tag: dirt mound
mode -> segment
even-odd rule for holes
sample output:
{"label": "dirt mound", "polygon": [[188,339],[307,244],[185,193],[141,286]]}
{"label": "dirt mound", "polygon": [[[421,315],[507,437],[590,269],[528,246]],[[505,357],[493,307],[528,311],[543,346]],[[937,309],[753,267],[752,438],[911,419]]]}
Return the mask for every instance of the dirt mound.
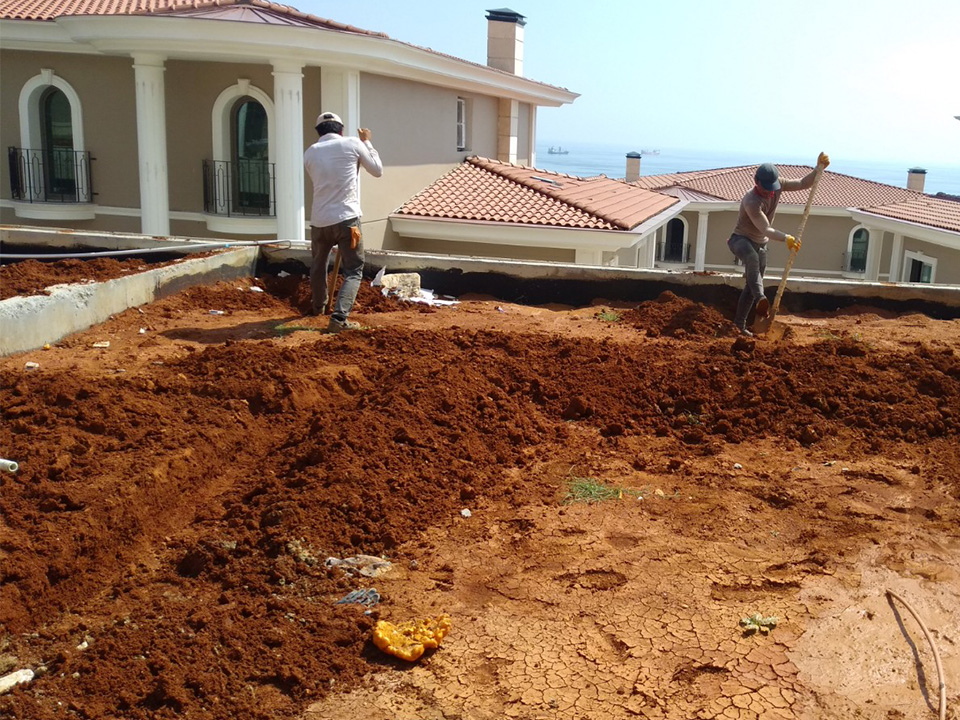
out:
{"label": "dirt mound", "polygon": [[720,337],[734,334],[735,329],[729,319],[710,306],[679,297],[670,291],[665,291],[655,300],[643,302],[636,308],[623,312],[621,318],[624,323],[629,324],[651,337],[664,336],[679,338],[691,336]]}
{"label": "dirt mound", "polygon": [[0,300],[16,296],[24,296],[44,294],[46,288],[61,283],[95,282],[118,278],[128,274],[134,274],[146,270],[149,266],[141,259],[121,259],[105,258],[83,259],[72,258],[50,262],[35,260],[26,260],[0,266]]}
{"label": "dirt mound", "polygon": [[[0,711],[22,718],[56,718],[66,710],[85,718],[292,718],[317,699],[365,684],[369,672],[401,667],[381,657],[368,640],[374,621],[417,605],[459,606],[451,642],[487,609],[523,601],[574,621],[560,632],[541,632],[544,641],[578,633],[571,656],[613,669],[643,658],[608,629],[628,622],[593,622],[591,613],[554,610],[572,593],[609,594],[608,607],[649,618],[656,643],[720,623],[700,616],[710,602],[739,604],[796,595],[804,574],[840,574],[847,556],[900,532],[942,539],[960,518],[960,358],[954,348],[919,342],[899,352],[880,351],[859,337],[838,335],[805,345],[726,338],[724,316],[669,294],[629,312],[629,324],[645,332],[614,340],[540,332],[534,319],[525,332],[437,327],[413,331],[403,324],[418,310],[363,285],[358,305],[378,320],[372,331],[189,344],[171,329],[156,332],[158,347],[176,334],[162,360],[120,373],[80,341],[47,353],[71,353],[61,369],[46,359],[39,370],[23,371],[23,357],[8,360],[0,372],[0,446],[22,469],[0,479],[4,534],[0,547],[0,651],[43,671],[34,683],[0,698]],[[637,706],[680,681],[677,717],[694,717],[709,699],[725,698],[723,686],[778,685],[787,699],[804,690],[784,655],[808,610],[796,609],[794,624],[743,662],[716,660],[694,636],[689,657],[657,643],[639,691],[637,668],[621,687],[602,690]],[[550,544],[599,530],[603,515],[580,522],[560,508],[572,471],[645,487],[631,531],[599,535],[588,548],[611,544],[615,557],[649,538],[662,538],[645,595],[615,596],[629,580],[627,568],[579,567],[582,547],[560,558]],[[172,323],[223,322],[224,333],[238,323],[207,310],[262,313],[268,325],[307,298],[305,277],[263,278],[264,294],[236,282],[194,289],[155,304]],[[479,547],[494,545],[516,566],[483,583],[462,576],[490,569],[465,550],[457,561],[442,543],[467,506],[488,512],[473,530]],[[348,575],[323,561],[360,554],[387,555],[400,575],[394,585]],[[504,650],[480,669],[484,687],[526,667]],[[745,544],[703,555],[721,569],[688,571],[682,562],[721,537]],[[385,601],[371,610],[335,603],[350,591],[378,584]],[[557,594],[521,596],[518,578],[544,567]],[[143,315],[131,310],[110,327],[136,337]],[[745,569],[758,556],[777,552],[783,557],[762,573]],[[731,451],[754,462],[752,472],[726,470]],[[850,468],[825,477],[825,456],[842,456]],[[695,604],[687,584],[692,576],[705,578]],[[891,495],[875,508],[866,506],[878,488]],[[520,672],[518,699],[534,680]],[[430,674],[429,658],[407,682]],[[491,329],[507,314],[490,309]],[[735,644],[718,631],[717,649]],[[536,522],[557,524],[538,534]]]}

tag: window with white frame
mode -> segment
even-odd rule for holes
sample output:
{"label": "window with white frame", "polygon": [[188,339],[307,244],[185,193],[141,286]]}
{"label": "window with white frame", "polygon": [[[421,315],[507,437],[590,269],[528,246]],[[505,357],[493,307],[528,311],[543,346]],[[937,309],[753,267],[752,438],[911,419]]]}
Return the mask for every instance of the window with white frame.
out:
{"label": "window with white frame", "polygon": [[240,79],[236,84],[224,90],[215,101],[212,114],[213,156],[212,161],[204,161],[204,211],[216,215],[275,217],[275,139],[274,107],[271,97],[245,79]]}
{"label": "window with white frame", "polygon": [[467,139],[467,100],[462,97],[457,97],[457,151],[466,151],[468,146]]}
{"label": "window with white frame", "polygon": [[860,226],[851,231],[848,241],[848,247],[846,255],[845,272],[862,274],[866,272],[868,254],[870,239],[870,233],[868,229],[862,226]]}
{"label": "window with white frame", "polygon": [[84,146],[82,111],[79,95],[69,83],[49,69],[42,69],[40,73],[26,82],[21,90],[19,104],[21,147],[10,149],[11,189],[15,199],[33,202],[86,203],[91,201],[90,157]]}
{"label": "window with white frame", "polygon": [[664,228],[663,233],[663,238],[658,245],[658,252],[657,259],[662,262],[671,263],[687,263],[689,258],[689,245],[687,241],[688,230],[685,218],[678,216],[670,220]]}
{"label": "window with white frame", "polygon": [[937,263],[937,259],[926,255],[918,251],[904,251],[904,265],[902,271],[901,282],[920,283],[928,284],[935,282],[935,276]]}

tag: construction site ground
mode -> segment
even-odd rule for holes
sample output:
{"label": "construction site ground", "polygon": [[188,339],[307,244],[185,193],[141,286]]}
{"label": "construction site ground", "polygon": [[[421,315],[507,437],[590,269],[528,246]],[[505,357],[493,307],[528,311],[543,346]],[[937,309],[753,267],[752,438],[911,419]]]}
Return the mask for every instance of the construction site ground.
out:
{"label": "construction site ground", "polygon": [[[0,359],[0,455],[20,462],[19,472],[0,477],[0,675],[29,667],[36,677],[0,696],[0,716],[28,719],[461,720],[782,718],[890,720],[937,717],[939,687],[933,650],[902,598],[925,624],[941,658],[950,718],[960,718],[960,322],[858,307],[840,312],[781,316],[782,338],[750,340],[734,334],[729,307],[703,306],[669,293],[638,305],[597,299],[589,307],[523,306],[477,295],[440,308],[385,298],[365,281],[353,316],[365,329],[328,335],[325,318],[304,316],[308,291],[303,276],[266,277],[192,289],[124,313],[46,349]],[[413,664],[385,655],[370,641],[375,621],[433,617],[448,613],[453,628],[439,647]],[[390,572],[372,579],[326,563],[359,555],[379,556],[391,562]],[[374,588],[378,605],[336,604],[351,591]],[[764,632],[749,632],[740,620],[757,613],[770,620]]]}

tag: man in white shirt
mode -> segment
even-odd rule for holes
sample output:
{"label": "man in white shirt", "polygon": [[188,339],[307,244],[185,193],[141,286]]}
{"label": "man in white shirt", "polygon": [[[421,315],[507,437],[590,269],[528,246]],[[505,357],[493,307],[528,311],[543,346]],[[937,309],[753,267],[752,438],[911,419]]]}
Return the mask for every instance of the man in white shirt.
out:
{"label": "man in white shirt", "polygon": [[343,137],[343,123],[335,113],[325,112],[318,115],[316,128],[320,139],[304,152],[304,165],[313,185],[313,198],[311,212],[311,238],[312,260],[310,276],[313,314],[321,315],[327,311],[327,268],[331,249],[337,245],[344,277],[327,330],[336,333],[346,329],[356,329],[359,325],[346,321],[356,299],[362,275],[364,260],[360,218],[361,214],[358,176],[361,165],[374,177],[381,177],[383,169],[379,154],[370,142],[371,132],[365,128],[358,129],[358,138]]}

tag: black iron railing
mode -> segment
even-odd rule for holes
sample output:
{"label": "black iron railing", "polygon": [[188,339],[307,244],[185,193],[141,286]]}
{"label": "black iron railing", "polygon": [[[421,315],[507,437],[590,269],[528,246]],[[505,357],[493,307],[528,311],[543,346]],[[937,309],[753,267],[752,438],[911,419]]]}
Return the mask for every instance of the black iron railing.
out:
{"label": "black iron railing", "polygon": [[275,217],[275,164],[260,160],[216,161],[203,160],[203,177],[204,211],[212,214],[232,216],[256,216]]}
{"label": "black iron railing", "polygon": [[680,241],[670,241],[658,240],[657,245],[656,257],[658,262],[681,263],[689,263],[689,258],[690,246]]}
{"label": "black iron railing", "polygon": [[91,164],[94,160],[88,151],[77,151],[65,149],[36,150],[8,147],[8,158],[12,199],[21,201],[41,203],[89,203],[94,196],[91,169]]}
{"label": "black iron railing", "polygon": [[853,273],[865,273],[867,261],[867,248],[855,248],[854,250],[843,253],[843,271]]}

